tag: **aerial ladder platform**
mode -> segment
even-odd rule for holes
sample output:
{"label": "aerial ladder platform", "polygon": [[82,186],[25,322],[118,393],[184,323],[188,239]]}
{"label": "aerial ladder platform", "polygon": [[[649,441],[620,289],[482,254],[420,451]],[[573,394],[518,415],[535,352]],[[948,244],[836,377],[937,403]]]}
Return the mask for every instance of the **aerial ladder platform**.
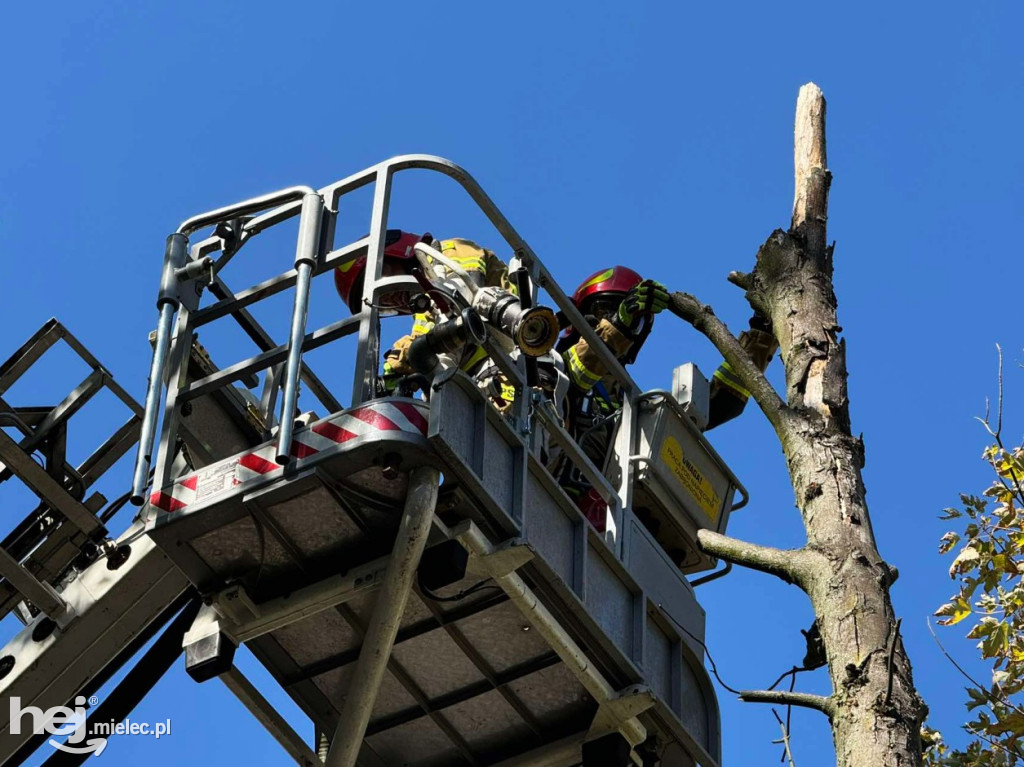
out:
{"label": "aerial ladder platform", "polygon": [[[20,412],[0,399],[0,479],[17,478],[37,496],[50,526],[36,526],[31,545],[7,539],[0,550],[0,610],[15,610],[24,625],[0,652],[0,693],[47,709],[97,689],[146,642],[163,631],[131,690],[117,688],[107,701],[121,717],[184,649],[186,671],[199,682],[221,679],[298,764],[340,766],[605,767],[718,767],[721,752],[718,707],[703,660],[705,615],[693,588],[716,574],[687,578],[717,565],[695,545],[699,528],[724,531],[730,512],[747,502],[745,490],[701,432],[698,376],[669,390],[641,391],[552,278],[548,270],[468,172],[440,157],[412,155],[393,158],[325,187],[294,187],[191,217],[167,238],[149,385],[144,405],[135,402],[60,324],[52,321],[0,369],[0,394],[58,338],[69,340],[97,373],[85,389],[110,386],[132,414],[85,466],[66,466],[54,429],[69,422],[81,385],[56,409]],[[398,290],[423,292],[423,276],[383,276],[382,263],[393,178],[411,168],[443,174],[457,182],[500,233],[521,267],[524,306],[545,295],[599,354],[623,390],[623,400],[607,462],[596,467],[567,432],[556,408],[535,384],[527,356],[510,353],[494,332],[477,337],[518,393],[510,413],[500,414],[472,379],[452,367],[434,376],[420,396],[393,396],[378,386],[383,310],[379,297]],[[219,272],[255,236],[297,218],[296,254],[287,271],[234,292]],[[365,258],[361,311],[314,330],[306,328],[313,279]],[[244,643],[311,721],[315,737],[300,736],[233,662],[234,650]],[[603,532],[588,522],[546,467],[552,449],[563,451],[608,504]],[[219,368],[196,340],[200,327],[234,321],[261,351],[250,358]],[[344,403],[314,372],[305,355],[347,337],[355,342],[354,358],[333,357],[335,365],[351,366],[352,384]],[[131,491],[113,503],[83,496],[93,477],[137,444]],[[337,246],[335,228],[344,198],[364,186],[373,189],[367,236]],[[281,344],[254,318],[252,307],[287,290],[292,294],[291,321]],[[37,735],[13,733],[6,707],[0,707],[0,764],[18,764],[42,742]],[[112,537],[104,524],[133,503],[125,531]],[[55,445],[42,468],[27,456],[44,444]],[[317,403],[300,413],[300,390]],[[259,397],[245,390],[262,379]]]}

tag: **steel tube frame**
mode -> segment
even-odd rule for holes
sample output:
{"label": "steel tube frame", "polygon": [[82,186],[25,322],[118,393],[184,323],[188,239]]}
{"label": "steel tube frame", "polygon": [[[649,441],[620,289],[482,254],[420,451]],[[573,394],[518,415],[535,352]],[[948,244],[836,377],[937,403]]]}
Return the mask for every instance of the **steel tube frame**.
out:
{"label": "steel tube frame", "polygon": [[[375,396],[378,357],[380,352],[378,295],[395,287],[381,273],[383,245],[394,173],[410,169],[428,170],[445,175],[457,182],[487,217],[530,273],[535,291],[543,288],[576,328],[624,390],[624,403],[615,442],[620,459],[620,481],[617,488],[618,503],[609,505],[608,531],[605,538],[617,555],[621,555],[623,510],[631,507],[634,462],[629,459],[635,452],[639,388],[619,361],[600,340],[531,249],[482,188],[463,168],[443,158],[430,155],[399,155],[318,189],[327,212],[326,239],[333,239],[333,225],[342,196],[373,183],[374,189],[369,236],[330,254],[310,270],[310,277],[334,267],[326,261],[355,259],[365,243],[367,260],[363,293],[369,303],[359,311],[359,333],[351,401],[354,407]],[[228,218],[266,211],[245,223],[242,231],[249,237],[301,213],[304,198],[315,192],[309,187],[299,186],[189,218],[178,229],[184,234]],[[218,316],[244,311],[241,307],[284,289],[300,279],[296,270],[244,291],[235,305],[233,296],[225,297],[220,303],[196,313],[193,318],[206,322]],[[519,414],[520,429],[528,432],[532,428],[527,398],[523,396]],[[281,418],[278,453],[288,436],[290,418]],[[517,381],[525,380],[525,362],[517,362]],[[321,237],[320,248],[325,251],[332,246]],[[282,402],[282,414],[288,403]],[[308,369],[303,365],[303,379]]]}
{"label": "steel tube frame", "polygon": [[312,191],[303,197],[295,259],[296,286],[288,345],[288,356],[285,364],[281,413],[279,420],[278,444],[276,460],[281,465],[286,465],[290,460],[290,449],[293,437],[298,396],[298,386],[302,355],[302,347],[308,313],[310,286],[313,268],[316,264],[320,239],[320,228],[323,203],[319,195]]}
{"label": "steel tube frame", "polygon": [[171,330],[177,308],[168,302],[161,307],[154,350],[147,387],[147,392],[144,405],[145,413],[141,426],[138,453],[135,465],[130,503],[140,507],[144,502],[155,437],[159,406],[162,390],[162,379],[170,343]]}
{"label": "steel tube frame", "polygon": [[[236,308],[228,312],[232,315],[243,331],[261,350],[266,351],[276,348],[272,338],[267,332],[245,308]],[[301,369],[301,379],[317,397],[329,412],[336,412],[342,409],[341,405],[309,367],[304,362]],[[219,276],[215,276],[214,284],[210,288],[210,293],[221,299],[227,300],[232,294],[230,290]]]}
{"label": "steel tube frame", "polygon": [[197,215],[183,221],[177,231],[187,237],[199,229],[237,217],[252,214],[294,199],[300,199],[309,194],[315,194],[315,190],[308,186],[302,185],[290,187]]}
{"label": "steel tube frame", "polygon": [[324,767],[355,767],[366,729],[379,690],[433,520],[438,494],[439,472],[435,467],[423,466],[410,471],[405,508],[393,551],[372,615],[328,754]]}
{"label": "steel tube frame", "polygon": [[168,237],[161,287],[157,302],[160,311],[153,358],[147,388],[143,419],[130,499],[132,504],[140,506],[145,502],[145,494],[152,458],[164,374],[175,315],[180,305],[176,270],[184,265],[188,258],[188,236],[198,229],[238,216],[248,215],[311,193],[316,194],[312,187],[296,186],[204,213],[185,220],[173,234]]}
{"label": "steel tube frame", "polygon": [[[278,346],[187,384],[178,393],[178,402],[191,400],[269,367],[278,365],[286,361],[289,351],[287,343]],[[359,318],[345,318],[306,334],[302,339],[302,349],[310,351],[357,331]]]}
{"label": "steel tube frame", "polygon": [[375,183],[368,240],[367,262],[364,271],[363,294],[370,298],[369,305],[362,307],[360,314],[361,319],[354,376],[352,388],[352,405],[356,406],[374,397],[376,389],[378,359],[380,352],[379,325],[379,310],[377,306],[377,288],[382,276],[384,242],[386,233],[393,173],[385,164],[374,169],[373,176]]}
{"label": "steel tube frame", "polygon": [[130,499],[132,504],[140,506],[145,502],[144,494],[148,479],[155,437],[167,358],[175,316],[180,305],[177,272],[184,264],[188,255],[188,240],[185,234],[179,232],[170,235],[167,239],[160,289],[157,300],[159,315],[153,354],[144,407],[144,413]]}
{"label": "steel tube frame", "polygon": [[[193,314],[193,327],[197,328],[215,320],[233,313],[263,299],[276,294],[293,286],[297,276],[297,270],[293,269],[239,292],[208,307],[201,309]],[[325,255],[317,274],[345,264],[365,255],[368,246],[367,237]]]}

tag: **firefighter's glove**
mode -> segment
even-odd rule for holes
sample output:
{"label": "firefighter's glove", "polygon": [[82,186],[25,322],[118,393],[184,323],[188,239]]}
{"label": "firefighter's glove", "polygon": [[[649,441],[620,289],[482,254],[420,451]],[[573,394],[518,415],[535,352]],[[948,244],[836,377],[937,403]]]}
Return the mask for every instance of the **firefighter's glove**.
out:
{"label": "firefighter's glove", "polygon": [[638,328],[642,319],[646,316],[652,316],[661,312],[668,306],[669,295],[665,286],[658,282],[651,280],[645,280],[631,289],[618,308],[617,321],[624,327],[632,331]]}
{"label": "firefighter's glove", "polygon": [[396,372],[394,363],[397,361],[390,357],[385,359],[383,366],[382,375],[380,379],[382,394],[393,394],[399,380],[403,377],[403,373]]}

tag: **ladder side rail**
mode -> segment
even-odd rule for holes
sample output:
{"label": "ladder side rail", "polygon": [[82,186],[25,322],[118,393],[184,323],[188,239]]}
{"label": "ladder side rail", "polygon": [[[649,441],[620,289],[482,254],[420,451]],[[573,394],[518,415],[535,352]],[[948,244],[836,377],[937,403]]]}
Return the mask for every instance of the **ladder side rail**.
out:
{"label": "ladder side rail", "polygon": [[129,408],[141,415],[142,411],[141,405],[115,382],[106,369],[99,361],[77,338],[70,330],[61,325],[61,337],[70,348],[77,353],[82,360],[94,370],[101,370],[107,373],[107,379],[105,383]]}
{"label": "ladder side rail", "polygon": [[68,613],[68,605],[51,586],[40,581],[4,549],[0,546],[0,574],[22,597],[40,610],[53,621],[58,622],[65,618]]}
{"label": "ladder side rail", "polygon": [[141,415],[134,414],[87,458],[83,462],[78,468],[79,472],[86,487],[90,486],[137,443],[141,422]]}
{"label": "ladder side rail", "polygon": [[32,435],[24,439],[20,445],[25,451],[31,453],[48,438],[51,431],[66,423],[77,412],[96,394],[104,387],[105,379],[108,374],[101,370],[93,370],[67,397],[54,407],[50,411],[32,430]]}
{"label": "ladder side rail", "polygon": [[[150,627],[163,625],[169,607],[175,612],[181,608],[178,598],[188,588],[187,580],[142,531],[141,523],[137,523],[119,538],[119,543],[131,542],[131,555],[119,570],[111,571],[102,560],[95,562],[62,590],[60,596],[74,609],[75,619],[58,631],[43,632],[43,616],[39,616],[12,638],[0,652],[0,656],[8,657],[14,662],[0,679],[0,700],[18,695],[23,703],[46,708],[65,704],[86,689],[90,695],[118,667],[127,661],[140,646],[135,640],[145,641],[151,636]],[[5,762],[33,737],[24,728],[20,737],[11,734],[9,713],[6,706],[0,707],[0,762]]]}
{"label": "ladder side rail", "polygon": [[105,529],[100,521],[91,511],[69,494],[67,490],[53,478],[27,454],[18,445],[10,436],[0,429],[0,460],[36,494],[46,503],[60,513],[73,525],[89,536],[105,534]]}
{"label": "ladder side rail", "polygon": [[[66,423],[94,396],[102,389],[107,389],[132,412],[131,418],[76,468],[64,460],[64,473],[82,483],[83,492],[124,453],[138,437],[128,434],[138,429],[132,425],[142,420],[143,407],[117,383],[109,372],[69,330],[54,318],[46,322],[21,349],[4,363],[3,383],[0,387],[0,393],[4,392],[32,367],[45,352],[62,340],[93,370],[67,397],[40,420],[31,424],[31,429],[20,428],[24,437],[19,445],[27,452],[31,452],[47,438],[52,430]],[[0,398],[0,411],[14,413],[16,409]],[[114,456],[108,456],[108,451],[114,451]]]}
{"label": "ladder side rail", "polygon": [[34,335],[0,365],[0,394],[4,394],[47,350],[60,340],[64,331],[63,327],[55,318],[51,318],[33,334]]}

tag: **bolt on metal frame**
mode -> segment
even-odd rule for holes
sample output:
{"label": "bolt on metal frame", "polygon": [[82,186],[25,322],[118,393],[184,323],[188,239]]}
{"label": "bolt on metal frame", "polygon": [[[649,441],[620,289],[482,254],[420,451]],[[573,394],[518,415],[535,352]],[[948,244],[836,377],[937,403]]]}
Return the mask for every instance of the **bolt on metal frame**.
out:
{"label": "bolt on metal frame", "polygon": [[[302,361],[302,354],[348,335],[357,334],[351,401],[353,407],[372,399],[376,391],[380,351],[380,296],[396,290],[421,290],[413,278],[405,276],[382,277],[383,252],[394,174],[409,169],[432,170],[455,180],[488,218],[529,273],[535,290],[544,289],[622,387],[624,404],[614,442],[621,463],[617,488],[610,485],[555,418],[535,405],[526,394],[517,398],[514,419],[523,434],[545,430],[591,478],[609,505],[606,542],[620,555],[623,510],[631,506],[639,388],[614,355],[601,341],[537,256],[469,173],[446,159],[429,155],[408,155],[392,158],[320,189],[300,185],[188,218],[168,239],[158,302],[159,317],[133,484],[132,502],[143,504],[158,425],[162,420],[153,485],[159,488],[168,482],[181,404],[266,369],[271,371],[261,404],[268,409],[276,404],[276,388],[281,388],[277,438],[279,463],[287,460],[300,378],[331,413],[340,409],[339,404]],[[235,294],[216,274],[249,238],[298,215],[300,222],[294,269]],[[197,328],[230,314],[264,351],[197,381],[184,381],[188,351]],[[364,256],[367,260],[360,313],[307,333],[310,279]],[[369,236],[334,250],[334,233],[341,197],[370,184],[374,186]],[[274,345],[270,336],[246,310],[249,305],[295,286],[295,294],[287,344]],[[221,237],[210,237],[189,248],[189,236],[200,229],[252,216],[241,225],[239,246],[227,250]],[[487,343],[493,360],[520,392],[526,392],[525,362],[513,360],[496,345]],[[199,310],[200,281],[209,269],[212,293],[220,300]],[[202,260],[218,250],[225,251],[217,262]],[[166,382],[162,419],[159,401]],[[269,424],[274,414],[263,413]]]}

